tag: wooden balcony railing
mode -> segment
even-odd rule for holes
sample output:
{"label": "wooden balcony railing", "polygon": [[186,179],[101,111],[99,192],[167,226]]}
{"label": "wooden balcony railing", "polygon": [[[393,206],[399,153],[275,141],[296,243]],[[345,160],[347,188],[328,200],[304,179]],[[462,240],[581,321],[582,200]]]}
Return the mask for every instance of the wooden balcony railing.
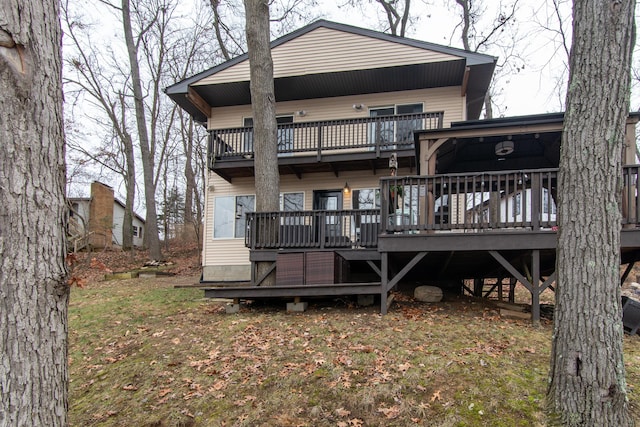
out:
{"label": "wooden balcony railing", "polygon": [[245,236],[245,245],[252,249],[299,248],[329,248],[376,247],[378,236],[381,230],[380,224],[380,210],[376,209],[370,210],[331,210],[288,212],[255,212],[247,213],[247,232]]}
{"label": "wooden balcony railing", "polygon": [[[427,176],[384,177],[380,182],[381,209],[359,210],[248,213],[248,229],[245,242],[250,249],[301,248],[340,248],[376,247],[379,233],[417,233],[430,230],[456,232],[499,231],[509,229],[518,229],[534,231],[553,230],[556,226],[557,168],[532,170],[491,172]],[[623,227],[640,227],[640,214],[639,183],[640,165],[623,167],[623,190],[621,208]]]}
{"label": "wooden balcony railing", "polygon": [[557,169],[512,171],[438,175],[434,176],[413,176],[386,178],[381,179],[381,193],[382,219],[386,232],[397,232],[431,230],[472,230],[518,228],[538,229],[556,227],[556,207],[555,200],[557,184]]}
{"label": "wooden balcony railing", "polygon": [[[413,130],[435,129],[443,127],[443,112],[422,113],[324,121],[283,124],[277,125],[278,151],[279,156],[296,155],[317,155],[319,159],[324,154],[328,154],[350,150],[365,150],[378,152],[386,150],[393,150],[413,147]],[[242,127],[210,131],[208,149],[209,165],[212,169],[216,160],[226,160],[253,158],[253,127]]]}

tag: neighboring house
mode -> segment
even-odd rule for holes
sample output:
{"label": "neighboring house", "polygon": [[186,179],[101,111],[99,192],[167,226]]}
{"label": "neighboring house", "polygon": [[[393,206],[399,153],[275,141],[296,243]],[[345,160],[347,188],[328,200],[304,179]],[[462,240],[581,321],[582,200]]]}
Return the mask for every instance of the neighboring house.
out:
{"label": "neighboring house", "polygon": [[[403,281],[433,283],[465,290],[468,279],[480,284],[489,278],[524,282],[535,298],[554,280],[555,242],[555,214],[542,212],[542,204],[552,209],[549,196],[555,197],[563,114],[556,114],[478,121],[496,62],[494,57],[326,21],[317,21],[271,43],[274,71],[280,180],[280,212],[255,213],[253,138],[247,54],[241,56],[168,87],[165,93],[209,130],[202,283],[211,285],[204,295],[236,298],[282,297],[297,298],[319,295],[360,295],[362,302],[378,294],[382,313],[386,312],[388,291]],[[635,202],[629,201],[626,221],[635,224]],[[267,273],[276,275],[276,287],[261,286]],[[507,209],[519,197],[520,213],[508,214]],[[272,265],[266,274],[258,275],[258,262]],[[634,169],[626,169],[629,184],[635,185]],[[634,149],[625,150],[625,162],[632,163]],[[639,117],[633,116],[627,128],[630,136]],[[473,286],[472,293],[482,295],[482,285]],[[527,274],[518,271],[527,263]],[[548,280],[537,283],[544,273]]]}
{"label": "neighboring house", "polygon": [[[95,181],[91,184],[91,198],[69,198],[68,203],[70,204],[68,230],[69,240],[69,249],[78,250],[89,244],[95,248],[111,247],[113,245],[120,246],[122,242],[122,228],[125,210],[125,205],[114,197],[114,192],[111,187],[99,182]],[[145,221],[138,215],[134,213],[133,224],[133,246],[142,247],[144,243],[143,236]]]}

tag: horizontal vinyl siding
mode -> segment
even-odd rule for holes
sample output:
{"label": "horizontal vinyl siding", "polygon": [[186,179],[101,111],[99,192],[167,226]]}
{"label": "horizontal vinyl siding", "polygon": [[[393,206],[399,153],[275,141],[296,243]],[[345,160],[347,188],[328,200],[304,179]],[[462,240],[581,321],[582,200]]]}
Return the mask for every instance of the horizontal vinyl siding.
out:
{"label": "horizontal vinyl siding", "polygon": [[[243,179],[236,179],[232,185],[213,174],[209,173],[209,187],[207,192],[205,230],[203,256],[203,266],[249,265],[249,251],[244,245],[244,239],[213,239],[213,201],[216,196],[255,194],[253,178]],[[390,175],[387,170],[381,170],[375,175],[370,171],[344,172],[338,177],[331,173],[304,175],[302,180],[292,175],[281,176],[280,187],[280,193],[304,192],[304,210],[313,210],[313,190],[342,190],[347,182],[352,191],[347,195],[343,195],[343,209],[352,209],[352,200],[351,196],[354,190],[378,188],[380,178]],[[404,175],[415,174],[416,170],[400,169],[397,175]],[[210,188],[213,183],[213,192]]]}
{"label": "horizontal vinyl siding", "polygon": [[[276,111],[278,115],[294,115],[294,122],[308,122],[339,119],[369,117],[369,108],[401,104],[423,103],[425,112],[434,112],[445,111],[444,126],[448,127],[451,122],[464,120],[464,99],[461,95],[461,87],[451,87],[415,90],[411,91],[392,92],[351,96],[292,101],[276,103]],[[242,127],[244,118],[252,115],[250,105],[212,108],[212,116],[209,120],[209,129],[220,129]],[[364,108],[360,112],[353,109],[353,104],[363,104]],[[306,116],[296,116],[295,112],[305,110]]]}
{"label": "horizontal vinyl siding", "polygon": [[235,179],[233,185],[224,180],[217,175],[210,172],[208,178],[207,194],[206,200],[203,257],[203,266],[249,265],[249,251],[244,244],[244,238],[235,238],[213,239],[214,201],[215,197],[235,195],[255,195],[255,189],[253,178]]}
{"label": "horizontal vinyl siding", "polygon": [[[274,66],[274,78],[331,72],[338,72],[394,66],[398,66],[461,59],[455,56],[360,35],[321,27],[308,33],[291,40],[273,49],[272,54]],[[249,80],[249,61],[246,60],[199,81],[196,85],[215,84]]]}

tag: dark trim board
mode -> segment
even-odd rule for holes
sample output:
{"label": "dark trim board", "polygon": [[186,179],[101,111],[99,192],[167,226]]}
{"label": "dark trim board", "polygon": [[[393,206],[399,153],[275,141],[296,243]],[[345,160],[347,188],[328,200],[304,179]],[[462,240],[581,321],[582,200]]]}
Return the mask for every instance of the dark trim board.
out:
{"label": "dark trim board", "polygon": [[382,290],[380,281],[370,283],[356,283],[317,285],[285,286],[261,287],[242,287],[204,288],[206,298],[268,298],[277,297],[281,298],[294,297],[331,296],[380,294]]}
{"label": "dark trim board", "polygon": [[513,231],[509,232],[488,231],[472,233],[449,232],[417,234],[381,234],[378,239],[378,250],[382,252],[461,251],[513,250],[540,249],[555,249],[557,245],[557,233],[550,231],[535,232],[529,231]]}

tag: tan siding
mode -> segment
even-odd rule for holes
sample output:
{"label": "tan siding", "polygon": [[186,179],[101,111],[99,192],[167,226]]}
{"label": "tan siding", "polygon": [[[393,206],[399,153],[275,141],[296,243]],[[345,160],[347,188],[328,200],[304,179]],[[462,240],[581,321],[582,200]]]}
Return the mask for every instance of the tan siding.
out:
{"label": "tan siding", "polygon": [[[272,54],[274,65],[274,78],[329,72],[338,72],[365,69],[381,68],[381,66],[400,65],[435,62],[460,59],[459,57],[397,43],[321,27],[308,33],[291,40],[273,49]],[[246,60],[201,80],[196,85],[215,84],[249,80],[249,61]]]}
{"label": "tan siding", "polygon": [[[278,115],[294,114],[294,122],[305,122],[352,118],[369,117],[369,108],[401,104],[423,103],[425,112],[445,111],[444,122],[447,128],[451,122],[463,120],[464,116],[465,100],[460,94],[460,87],[451,87],[395,92],[339,97],[282,102],[278,103],[276,107]],[[251,105],[213,108],[211,117],[208,124],[210,129],[219,129],[241,127],[243,123],[243,117],[251,117]],[[353,109],[353,104],[363,104],[364,108],[360,112]],[[305,110],[306,115],[302,117],[295,115],[295,112]]]}
{"label": "tan siding", "polygon": [[213,239],[214,197],[233,195],[250,195],[255,194],[253,178],[235,180],[233,185],[222,179],[213,173],[209,173],[206,200],[203,254],[203,265],[221,266],[222,265],[240,265],[249,264],[249,250],[245,247],[243,238]]}
{"label": "tan siding", "polygon": [[[214,174],[209,175],[210,182],[214,187],[212,192],[210,184],[207,193],[203,261],[204,266],[249,265],[249,251],[244,245],[244,239],[214,239],[212,226],[213,220],[213,201],[216,196],[254,194],[254,187],[253,178],[234,180],[233,186]],[[369,171],[343,173],[338,177],[331,173],[305,175],[303,181],[292,175],[286,175],[281,177],[280,193],[299,192],[304,192],[304,210],[313,210],[313,190],[342,190],[347,182],[351,190],[378,188],[380,178],[389,175],[388,171],[383,170],[374,175]],[[343,197],[343,209],[352,209],[351,193]],[[408,175],[416,172],[401,168],[398,175]]]}

